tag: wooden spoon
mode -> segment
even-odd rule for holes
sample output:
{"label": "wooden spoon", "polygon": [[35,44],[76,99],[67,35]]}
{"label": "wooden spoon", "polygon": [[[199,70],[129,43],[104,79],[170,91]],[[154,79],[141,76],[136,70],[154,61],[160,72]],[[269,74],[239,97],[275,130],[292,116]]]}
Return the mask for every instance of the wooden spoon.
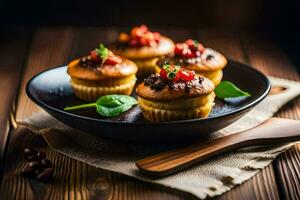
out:
{"label": "wooden spoon", "polygon": [[184,169],[213,156],[237,149],[251,146],[272,144],[279,143],[290,142],[300,140],[300,121],[278,118],[271,118],[258,126],[238,133],[207,142],[169,151],[161,153],[142,159],[136,162],[136,165],[140,171],[148,175],[155,176],[166,176]]}

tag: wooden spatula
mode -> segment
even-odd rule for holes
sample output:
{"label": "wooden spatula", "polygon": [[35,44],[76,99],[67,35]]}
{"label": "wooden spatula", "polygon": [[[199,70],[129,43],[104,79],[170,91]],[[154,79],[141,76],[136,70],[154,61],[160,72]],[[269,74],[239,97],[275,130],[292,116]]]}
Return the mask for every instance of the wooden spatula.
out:
{"label": "wooden spatula", "polygon": [[165,152],[142,159],[136,162],[136,166],[145,174],[153,176],[166,176],[184,169],[213,156],[240,148],[258,145],[263,145],[296,141],[300,139],[300,121],[277,118],[271,118],[258,126],[248,130],[238,133],[220,138],[206,143],[196,144],[186,147]]}

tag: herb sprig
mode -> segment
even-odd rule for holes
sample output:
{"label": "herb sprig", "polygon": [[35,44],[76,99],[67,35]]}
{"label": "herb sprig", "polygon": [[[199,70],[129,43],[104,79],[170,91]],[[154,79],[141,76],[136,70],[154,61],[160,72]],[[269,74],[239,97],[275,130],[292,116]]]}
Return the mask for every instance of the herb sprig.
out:
{"label": "herb sprig", "polygon": [[237,97],[249,97],[251,96],[250,93],[244,91],[240,89],[235,85],[232,82],[228,81],[222,81],[215,89],[214,91],[217,97],[221,99]]}
{"label": "herb sprig", "polygon": [[101,65],[103,65],[103,64],[107,59],[109,56],[109,51],[101,42],[99,45],[99,48],[97,48],[94,50],[98,53],[102,60]]}
{"label": "herb sprig", "polygon": [[96,102],[74,106],[64,108],[65,112],[66,111],[91,108],[95,107],[97,112],[101,115],[107,117],[114,117],[128,110],[133,106],[137,104],[137,100],[130,96],[124,95],[110,94],[112,95],[106,95],[99,98]]}

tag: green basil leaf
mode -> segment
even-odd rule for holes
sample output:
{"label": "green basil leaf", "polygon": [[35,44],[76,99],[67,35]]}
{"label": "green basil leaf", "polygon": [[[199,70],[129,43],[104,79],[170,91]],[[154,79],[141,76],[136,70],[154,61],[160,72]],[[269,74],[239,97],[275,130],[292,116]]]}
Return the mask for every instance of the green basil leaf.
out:
{"label": "green basil leaf", "polygon": [[67,107],[63,110],[74,110],[88,108],[92,107],[96,107],[97,112],[101,115],[104,116],[109,117],[113,117],[118,115],[128,110],[134,105],[138,103],[136,99],[130,96],[124,95],[113,94],[109,95],[106,95],[99,98],[96,102],[97,103],[92,103],[75,106],[69,107]]}
{"label": "green basil leaf", "polygon": [[215,89],[214,91],[217,97],[221,99],[236,97],[248,96],[252,96],[247,92],[243,91],[236,86],[232,83],[229,81],[222,81]]}
{"label": "green basil leaf", "polygon": [[101,106],[110,107],[114,107],[119,106],[123,104],[127,104],[132,105],[138,104],[137,103],[136,99],[130,96],[124,95],[117,95],[111,94],[113,95],[106,95],[101,97],[97,100],[96,105]]}
{"label": "green basil leaf", "polygon": [[99,105],[97,107],[97,112],[101,115],[107,117],[113,117],[117,116],[122,113],[130,109],[133,105],[131,104],[125,104],[115,107],[107,107]]}
{"label": "green basil leaf", "polygon": [[105,95],[107,96],[103,96],[99,98],[96,102],[96,105],[100,105],[108,107],[114,107],[119,106],[123,104],[124,103],[120,101],[118,97],[119,96],[111,95]]}

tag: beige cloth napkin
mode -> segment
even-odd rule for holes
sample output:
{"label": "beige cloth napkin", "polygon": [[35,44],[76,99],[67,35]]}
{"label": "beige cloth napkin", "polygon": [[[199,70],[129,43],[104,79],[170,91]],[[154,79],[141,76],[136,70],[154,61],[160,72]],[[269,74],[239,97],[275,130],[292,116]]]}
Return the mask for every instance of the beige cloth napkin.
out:
{"label": "beige cloth napkin", "polygon": [[[277,155],[293,144],[286,144],[264,147],[253,147],[243,149],[216,157],[200,163],[189,169],[168,177],[156,179],[148,178],[139,173],[135,165],[136,160],[155,153],[171,148],[169,145],[161,146],[154,146],[148,145],[119,143],[99,138],[95,136],[72,129],[62,124],[47,114],[43,112],[34,115],[22,123],[35,127],[38,131],[43,133],[45,138],[49,144],[54,150],[73,158],[87,163],[93,166],[127,175],[141,180],[159,184],[193,194],[195,196],[202,199],[219,195],[229,190],[234,186],[239,184],[245,181],[254,175],[261,169],[268,165]],[[272,86],[282,86],[287,88],[284,92],[274,95],[270,95],[246,115],[238,121],[222,130],[212,134],[211,138],[215,138],[234,133],[253,127],[259,124],[269,118],[281,107],[289,101],[300,94],[300,83],[277,78],[269,77]]]}

